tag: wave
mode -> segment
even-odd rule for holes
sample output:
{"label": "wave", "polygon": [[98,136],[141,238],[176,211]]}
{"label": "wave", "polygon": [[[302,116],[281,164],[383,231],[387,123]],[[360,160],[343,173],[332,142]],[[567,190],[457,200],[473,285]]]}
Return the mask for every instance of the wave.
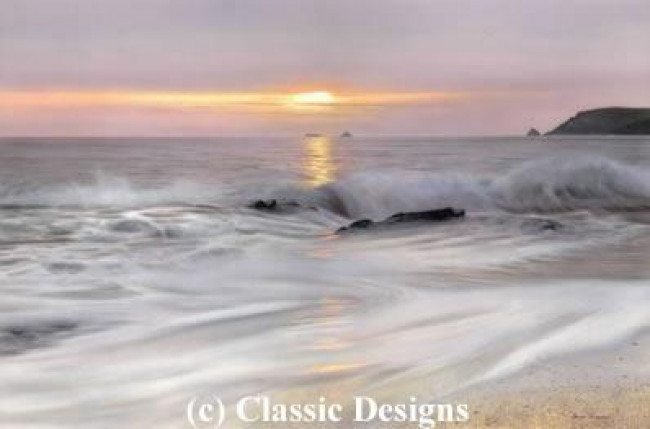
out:
{"label": "wave", "polygon": [[465,172],[368,171],[354,174],[315,189],[307,189],[285,183],[243,183],[225,186],[204,185],[188,182],[174,182],[158,187],[138,187],[126,179],[98,174],[89,182],[64,184],[12,183],[0,183],[0,208],[76,206],[87,207],[141,207],[172,204],[185,205],[217,204],[221,206],[243,206],[251,200],[261,198],[276,198],[298,201],[308,206],[316,206],[346,217],[380,219],[401,211],[418,211],[450,206],[472,211],[549,212],[580,210],[637,210],[650,209],[650,173],[639,167],[628,165],[612,159],[590,156],[569,158],[547,158],[526,162],[500,176],[484,177]]}
{"label": "wave", "polygon": [[315,190],[321,206],[353,218],[382,218],[401,211],[417,211],[449,206],[475,211],[550,212],[581,210],[633,210],[650,209],[650,174],[638,167],[627,165],[611,159],[591,156],[576,158],[548,158],[527,162],[502,176],[489,178],[460,173],[400,172],[367,172],[350,176]]}
{"label": "wave", "polygon": [[221,190],[188,182],[179,182],[155,188],[138,187],[126,179],[97,173],[91,181],[84,183],[75,183],[51,185],[29,182],[3,183],[0,187],[0,207],[5,208],[78,206],[85,207],[138,207],[162,204],[200,204],[207,201],[211,201],[220,195]]}
{"label": "wave", "polygon": [[498,205],[512,211],[567,211],[579,209],[626,210],[650,208],[650,175],[646,170],[606,158],[596,157],[589,157],[577,159],[553,157],[525,164],[492,183]]}
{"label": "wave", "polygon": [[495,205],[490,197],[490,183],[470,175],[454,173],[450,174],[405,172],[367,172],[353,175],[323,187],[316,191],[320,199],[319,204],[323,207],[352,218],[365,218],[380,219],[401,211],[420,211],[449,206],[471,210],[491,208]]}

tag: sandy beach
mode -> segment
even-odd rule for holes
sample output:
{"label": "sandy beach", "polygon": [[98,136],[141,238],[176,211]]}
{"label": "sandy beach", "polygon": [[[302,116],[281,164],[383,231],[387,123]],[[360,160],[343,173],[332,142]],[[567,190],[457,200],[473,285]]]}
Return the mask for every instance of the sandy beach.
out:
{"label": "sandy beach", "polygon": [[551,360],[534,365],[523,373],[512,378],[491,384],[489,388],[483,387],[460,395],[472,405],[472,419],[466,426],[479,429],[486,428],[521,429],[590,428],[640,429],[650,427],[650,336],[644,335],[630,340],[615,347],[588,355],[573,356],[559,360]]}

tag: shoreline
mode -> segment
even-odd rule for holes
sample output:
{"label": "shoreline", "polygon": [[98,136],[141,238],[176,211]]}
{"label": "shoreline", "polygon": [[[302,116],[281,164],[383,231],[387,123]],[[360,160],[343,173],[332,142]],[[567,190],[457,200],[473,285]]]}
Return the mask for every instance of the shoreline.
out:
{"label": "shoreline", "polygon": [[570,356],[552,358],[535,364],[522,372],[501,380],[486,383],[457,393],[452,396],[470,404],[471,418],[466,425],[455,425],[460,428],[494,428],[498,429],[539,428],[597,428],[638,429],[650,427],[650,333],[646,332],[604,350],[594,350]]}

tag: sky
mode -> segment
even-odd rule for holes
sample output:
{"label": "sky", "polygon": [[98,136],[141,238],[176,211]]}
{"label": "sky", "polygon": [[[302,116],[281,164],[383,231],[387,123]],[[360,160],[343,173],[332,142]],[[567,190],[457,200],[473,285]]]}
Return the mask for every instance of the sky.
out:
{"label": "sky", "polygon": [[1,0],[0,5],[0,135],[267,135],[350,130],[360,134],[496,135],[525,133],[531,126],[547,131],[579,110],[611,105],[650,106],[650,0]]}

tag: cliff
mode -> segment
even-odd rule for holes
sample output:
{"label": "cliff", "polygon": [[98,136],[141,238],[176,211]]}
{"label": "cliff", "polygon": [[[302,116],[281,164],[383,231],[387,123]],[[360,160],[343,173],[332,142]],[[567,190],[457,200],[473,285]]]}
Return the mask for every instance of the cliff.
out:
{"label": "cliff", "polygon": [[599,134],[614,135],[618,134],[623,135],[639,135],[650,134],[650,108],[639,108],[610,107],[584,111],[580,112],[575,116],[566,121],[553,130],[547,133],[547,135],[560,135],[567,134],[580,135]]}

